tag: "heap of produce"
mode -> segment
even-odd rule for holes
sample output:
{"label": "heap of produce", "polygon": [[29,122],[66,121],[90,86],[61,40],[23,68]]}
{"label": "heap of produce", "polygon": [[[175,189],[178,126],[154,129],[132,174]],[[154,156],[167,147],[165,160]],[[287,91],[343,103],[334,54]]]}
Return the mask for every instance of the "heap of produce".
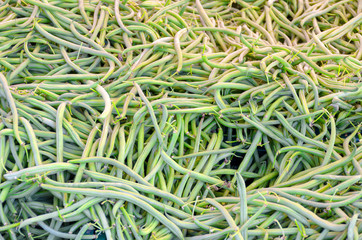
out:
{"label": "heap of produce", "polygon": [[362,238],[362,105],[362,1],[352,0],[182,0],[178,1],[136,0],[1,0],[0,8],[0,239],[62,239],[153,240],[180,239],[198,240],[234,239],[239,240],[256,239],[310,240],[339,239],[357,240]]}

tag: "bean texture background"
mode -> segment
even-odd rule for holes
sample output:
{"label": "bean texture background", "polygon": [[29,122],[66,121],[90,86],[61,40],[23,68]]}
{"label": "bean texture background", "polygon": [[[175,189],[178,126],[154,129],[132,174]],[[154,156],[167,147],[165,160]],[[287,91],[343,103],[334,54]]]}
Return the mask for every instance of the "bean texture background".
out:
{"label": "bean texture background", "polygon": [[362,79],[362,1],[256,0],[207,1],[111,0],[2,0],[0,7],[0,239],[121,239],[240,239],[362,239]]}

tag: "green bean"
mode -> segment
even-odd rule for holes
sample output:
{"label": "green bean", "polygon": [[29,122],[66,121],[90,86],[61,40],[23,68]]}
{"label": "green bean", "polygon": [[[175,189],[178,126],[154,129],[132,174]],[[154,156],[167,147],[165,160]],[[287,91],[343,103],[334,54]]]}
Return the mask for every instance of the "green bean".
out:
{"label": "green bean", "polygon": [[335,121],[333,117],[333,116],[330,115],[331,129],[331,135],[328,148],[323,160],[322,165],[322,166],[328,164],[330,162],[330,158],[332,153],[334,144],[335,144],[336,134],[336,130]]}
{"label": "green bean", "polygon": [[272,138],[281,143],[284,145],[288,145],[290,144],[286,141],[277,136],[269,130],[262,125],[248,118],[248,117],[243,114],[241,114],[242,118],[247,122],[254,126],[267,135],[271,138]]}
{"label": "green bean", "polygon": [[90,222],[89,224],[83,225],[83,226],[78,233],[75,239],[75,240],[79,240],[83,239],[84,235],[86,232],[91,226]]}
{"label": "green bean", "polygon": [[63,14],[68,14],[73,16],[74,17],[78,17],[77,15],[73,15],[70,11],[67,11],[61,8],[53,6],[49,4],[47,4],[33,0],[26,0],[26,2],[36,5],[36,6],[44,8],[48,10],[51,10],[59,12]]}
{"label": "green bean", "polygon": [[130,227],[133,234],[137,240],[142,239],[139,235],[139,232],[134,222],[129,215],[123,206],[120,207],[122,213]]}
{"label": "green bean", "polygon": [[[76,237],[76,235],[72,234],[64,233],[57,231],[53,229],[44,223],[44,222],[41,221],[37,223],[43,228],[43,229],[47,231],[51,234],[56,235],[54,236],[70,239],[75,239]],[[35,213],[30,209],[22,202],[21,204],[22,208],[23,209],[31,216],[35,216]],[[89,235],[87,236],[83,236],[83,238],[90,239],[94,238],[94,236],[93,235]]]}
{"label": "green bean", "polygon": [[89,158],[75,159],[68,162],[73,163],[84,163],[101,162],[111,164],[121,169],[140,183],[150,186],[151,185],[140,176],[127,166],[115,160],[109,158],[101,157],[87,157]]}
{"label": "green bean", "polygon": [[163,13],[170,10],[174,8],[185,4],[188,3],[188,0],[185,0],[180,2],[174,3],[173,4],[166,6],[168,7],[163,8],[156,13],[149,19],[147,20],[151,22],[155,20],[160,16],[164,14]]}
{"label": "green bean", "polygon": [[10,224],[0,227],[0,232],[5,231],[6,231],[15,227],[17,227],[21,224],[19,223],[12,223],[14,224]]}
{"label": "green bean", "polygon": [[355,229],[355,225],[357,221],[358,217],[359,214],[357,213],[358,214],[354,214],[351,219],[349,225],[348,224],[347,235],[349,240],[355,239],[356,236],[354,231]]}
{"label": "green bean", "polygon": [[[247,202],[246,188],[245,183],[240,173],[236,173],[238,185],[238,190],[240,198],[240,228],[248,221]],[[247,227],[245,230],[241,231],[241,235],[242,235],[244,239],[248,239],[247,231]]]}
{"label": "green bean", "polygon": [[300,177],[297,177],[295,178],[280,184],[277,186],[287,186],[292,183],[297,183],[309,178],[312,176],[317,174],[320,173],[322,174],[329,171],[329,172],[351,161],[356,152],[355,149],[352,154],[351,152],[351,155],[344,157],[334,162],[317,169],[313,168],[305,174]]}
{"label": "green bean", "polygon": [[236,238],[234,239],[243,239],[243,237],[240,233],[238,228],[233,219],[226,209],[220,204],[214,200],[212,199],[205,199],[205,201],[206,201],[214,206],[223,214],[227,221],[230,226],[235,232],[232,236]]}
{"label": "green bean", "polygon": [[13,123],[14,135],[19,144],[24,145],[20,137],[18,127],[18,114],[14,100],[12,96],[8,87],[6,78],[5,77],[1,72],[0,74],[0,79],[2,86],[4,90],[3,90],[8,100],[8,105],[9,103],[13,116]]}
{"label": "green bean", "polygon": [[206,175],[195,172],[191,170],[186,169],[182,167],[172,160],[163,149],[161,152],[161,155],[164,161],[170,166],[181,173],[185,174],[189,174],[190,176],[199,180],[202,181],[217,185],[220,185],[224,182],[215,178],[210,177]]}
{"label": "green bean", "polygon": [[30,124],[25,118],[21,117],[20,118],[20,119],[23,124],[24,125],[30,141],[33,154],[33,158],[35,162],[35,166],[36,164],[38,166],[42,164],[41,159],[41,158],[36,140],[36,137],[31,125]]}
{"label": "green bean", "polygon": [[[204,117],[202,117],[202,119],[200,121],[200,125],[197,130],[194,127],[195,131],[194,133],[193,131],[193,136],[195,136],[196,135],[194,148],[193,149],[194,152],[198,152],[200,147],[201,133],[201,127],[204,120]],[[185,189],[184,189],[189,177],[189,175],[185,175],[181,180],[181,181],[176,192],[176,195],[179,196],[185,195],[185,191],[189,191],[189,188]],[[195,164],[196,158],[197,157],[194,157],[190,159],[187,166],[187,169],[193,169]],[[209,147],[213,147],[213,146],[215,143],[215,141],[211,139]],[[215,139],[215,135],[213,135],[213,139]],[[193,123],[195,123],[194,120]],[[195,172],[198,170],[194,169],[196,170]]]}
{"label": "green bean", "polygon": [[29,218],[25,220],[20,223],[19,228],[21,228],[36,222],[40,221],[44,221],[44,220],[53,218],[67,213],[73,211],[80,206],[81,206],[91,200],[97,200],[98,202],[102,200],[103,199],[89,197],[91,198],[85,198],[78,202],[66,208],[62,209],[61,210],[46,214],[37,216],[35,217]]}
{"label": "green bean", "polygon": [[113,240],[113,238],[111,234],[111,231],[110,231],[108,222],[104,213],[102,209],[99,205],[100,204],[95,204],[95,209],[100,219],[100,223],[101,223],[106,235],[107,239]]}
{"label": "green bean", "polygon": [[107,193],[108,198],[109,197],[113,197],[126,200],[146,210],[172,231],[178,238],[183,239],[182,234],[179,228],[170,221],[156,210],[150,205],[148,203],[138,199],[137,200],[130,195],[122,193],[122,194],[118,193],[114,191],[106,190],[95,190],[89,191],[85,189],[81,189],[79,188],[74,190],[61,187],[54,187],[49,185],[43,184],[40,186],[44,189],[51,189],[55,191],[67,192],[72,193],[70,192],[77,193],[81,193],[93,196],[98,196],[100,197]]}
{"label": "green bean", "polygon": [[[285,119],[280,113],[276,111],[275,113],[278,118],[281,122],[292,134],[306,142],[317,146],[324,149],[328,149],[328,145],[327,147],[325,144],[314,140],[306,137],[301,134],[290,126],[288,122]],[[335,156],[339,156],[335,151],[336,150],[332,150],[333,152],[331,153]],[[341,157],[337,157],[339,158]]]}
{"label": "green bean", "polygon": [[242,232],[246,230],[247,231],[249,225],[251,225],[254,220],[257,219],[257,218],[266,208],[267,207],[266,204],[264,205],[249,219],[240,227],[240,231]]}
{"label": "green bean", "polygon": [[174,44],[177,55],[178,61],[177,69],[176,71],[177,73],[181,71],[182,67],[182,51],[180,45],[180,39],[183,34],[187,32],[187,29],[185,28],[183,29],[182,29],[175,34],[174,40]]}
{"label": "green bean", "polygon": [[75,50],[79,50],[86,53],[93,54],[97,56],[109,58],[109,59],[114,61],[117,62],[118,65],[121,66],[118,59],[116,59],[113,55],[109,55],[103,52],[98,50],[94,50],[90,48],[82,46],[83,47],[78,46],[75,44],[68,42],[57,37],[45,31],[39,24],[35,22],[35,26],[38,31],[49,39],[55,42]]}
{"label": "green bean", "polygon": [[143,94],[142,90],[139,85],[135,82],[134,83],[134,84],[141,98],[145,103],[149,112],[150,112],[151,118],[154,125],[158,140],[160,145],[162,146],[163,144],[163,140],[160,128],[159,127],[154,113],[152,107],[150,103],[147,99],[145,95]]}
{"label": "green bean", "polygon": [[289,239],[357,239],[359,235],[358,213],[362,207],[360,184],[362,151],[360,127],[361,117],[361,47],[360,26],[362,5],[354,1],[313,1],[291,0],[289,4],[283,1],[190,1],[138,2],[105,0],[96,4],[87,1],[27,0],[23,3],[6,0],[0,3],[0,89],[0,185],[1,239],[33,238],[70,239],[95,238],[87,230],[107,239],[219,239],[223,238],[254,239],[284,238]]}
{"label": "green bean", "polygon": [[335,186],[324,192],[326,194],[330,194],[335,192],[336,191],[341,191],[346,188],[360,181],[360,176],[357,176],[353,177],[347,180],[342,183]]}
{"label": "green bean", "polygon": [[72,164],[68,163],[52,163],[48,164],[45,164],[37,166],[26,168],[23,169],[16,172],[10,172],[4,175],[5,179],[10,180],[15,179],[13,180],[20,178],[18,177],[30,176],[41,173],[47,173],[47,174],[59,171],[68,170],[76,170],[78,167]]}

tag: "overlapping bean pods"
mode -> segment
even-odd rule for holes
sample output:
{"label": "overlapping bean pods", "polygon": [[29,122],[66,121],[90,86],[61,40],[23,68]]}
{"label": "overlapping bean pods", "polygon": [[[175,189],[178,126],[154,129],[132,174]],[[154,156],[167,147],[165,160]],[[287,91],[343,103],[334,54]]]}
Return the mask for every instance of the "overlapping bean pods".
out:
{"label": "overlapping bean pods", "polygon": [[0,239],[106,239],[110,240],[153,239],[344,239],[353,240],[362,239],[362,131],[362,2],[354,0],[335,1],[283,0],[180,1],[156,0],[2,0],[0,7]]}

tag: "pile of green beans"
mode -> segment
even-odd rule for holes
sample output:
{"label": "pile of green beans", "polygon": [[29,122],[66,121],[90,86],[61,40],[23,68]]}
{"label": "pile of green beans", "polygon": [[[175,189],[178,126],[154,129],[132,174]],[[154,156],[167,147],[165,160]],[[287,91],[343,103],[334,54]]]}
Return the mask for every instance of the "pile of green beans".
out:
{"label": "pile of green beans", "polygon": [[234,0],[228,1],[150,0],[1,0],[0,8],[0,239],[118,239],[122,240],[141,239],[238,239],[308,239],[312,240],[335,239],[362,240],[362,75],[362,1],[350,0]]}

